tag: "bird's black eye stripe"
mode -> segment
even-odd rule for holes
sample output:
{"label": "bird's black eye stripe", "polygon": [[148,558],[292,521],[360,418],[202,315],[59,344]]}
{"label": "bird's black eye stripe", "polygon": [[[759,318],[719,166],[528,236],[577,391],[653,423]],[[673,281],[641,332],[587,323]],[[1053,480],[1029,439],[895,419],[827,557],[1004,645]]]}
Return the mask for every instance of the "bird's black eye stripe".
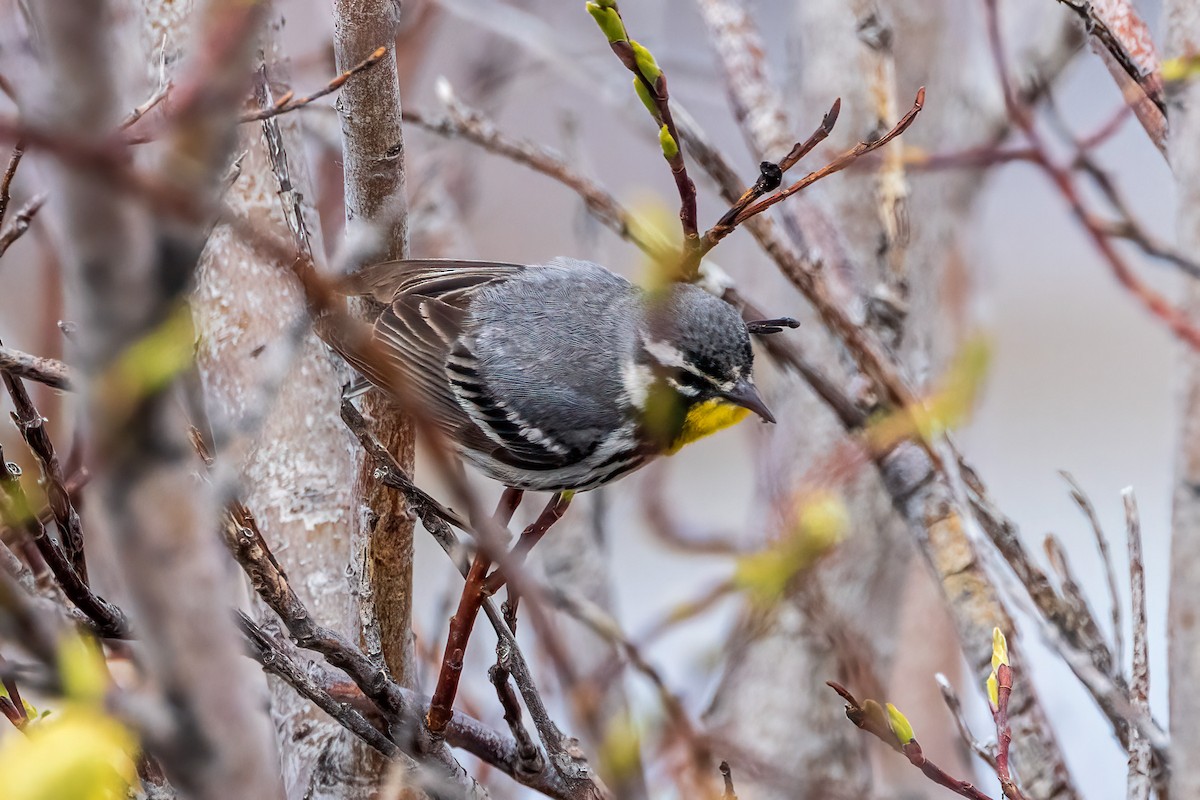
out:
{"label": "bird's black eye stripe", "polygon": [[675,375],[675,379],[680,385],[695,389],[699,392],[706,391],[710,391],[714,388],[712,383],[703,377],[684,369],[679,369]]}

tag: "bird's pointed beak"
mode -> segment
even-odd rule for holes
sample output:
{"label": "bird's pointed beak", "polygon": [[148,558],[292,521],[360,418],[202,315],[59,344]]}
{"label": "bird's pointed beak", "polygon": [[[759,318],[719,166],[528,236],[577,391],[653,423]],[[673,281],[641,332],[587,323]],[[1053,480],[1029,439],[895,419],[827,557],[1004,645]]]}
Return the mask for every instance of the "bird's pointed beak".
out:
{"label": "bird's pointed beak", "polygon": [[742,378],[728,391],[721,394],[726,400],[753,412],[769,423],[776,423],[775,419],[763,400],[756,387],[748,378]]}

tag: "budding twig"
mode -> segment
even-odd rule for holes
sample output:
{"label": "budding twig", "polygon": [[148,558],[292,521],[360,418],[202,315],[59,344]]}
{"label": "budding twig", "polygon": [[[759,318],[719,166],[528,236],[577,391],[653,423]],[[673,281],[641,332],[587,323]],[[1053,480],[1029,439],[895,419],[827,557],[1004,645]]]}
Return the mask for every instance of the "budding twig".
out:
{"label": "budding twig", "polygon": [[[909,728],[903,735],[904,741],[889,720],[889,715],[877,702],[867,699],[861,705],[846,688],[835,682],[826,682],[846,703],[845,713],[848,719],[862,730],[874,736],[905,757],[931,780],[970,800],[990,800],[992,799],[969,782],[954,778],[925,757],[919,744]],[[904,718],[895,711],[896,716]],[[889,710],[895,709],[889,705]]]}

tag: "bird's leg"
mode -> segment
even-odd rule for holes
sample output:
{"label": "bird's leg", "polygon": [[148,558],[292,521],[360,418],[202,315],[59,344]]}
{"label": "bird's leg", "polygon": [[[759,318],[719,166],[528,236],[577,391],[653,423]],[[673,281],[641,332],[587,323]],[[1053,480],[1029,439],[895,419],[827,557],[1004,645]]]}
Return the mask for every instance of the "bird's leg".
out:
{"label": "bird's leg", "polygon": [[[453,706],[461,676],[467,644],[481,605],[486,596],[485,589],[486,578],[491,561],[482,547],[477,552],[469,570],[457,610],[451,620],[445,651],[437,683],[426,718],[426,723],[430,732],[436,736],[442,736],[453,714]],[[507,488],[502,496],[494,517],[497,523],[503,526],[507,525],[521,500],[523,492],[517,489]]]}
{"label": "bird's leg", "polygon": [[[530,551],[546,533],[564,514],[574,495],[574,491],[556,492],[535,521],[523,531],[518,541],[509,554],[511,562],[520,565]],[[515,631],[517,607],[519,603],[519,596],[510,586],[504,608],[505,619],[511,630]],[[502,570],[499,568],[486,578],[484,590],[486,594],[493,594],[505,585],[507,579]]]}

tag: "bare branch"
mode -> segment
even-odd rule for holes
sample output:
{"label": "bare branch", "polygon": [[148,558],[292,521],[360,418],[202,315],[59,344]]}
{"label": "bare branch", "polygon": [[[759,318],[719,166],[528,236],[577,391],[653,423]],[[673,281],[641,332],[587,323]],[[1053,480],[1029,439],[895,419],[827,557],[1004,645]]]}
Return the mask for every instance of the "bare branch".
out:
{"label": "bare branch", "polygon": [[1122,617],[1122,605],[1117,583],[1116,572],[1105,535],[1094,507],[1089,498],[1069,472],[1059,472],[1070,486],[1072,498],[1088,520],[1099,552],[1104,565],[1107,584],[1110,597],[1114,663],[1121,666],[1124,662],[1124,629]]}
{"label": "bare branch", "polygon": [[126,638],[131,634],[130,624],[124,613],[117,607],[95,594],[74,570],[62,547],[48,535],[42,523],[37,519],[19,482],[19,474],[14,465],[4,461],[3,449],[0,449],[0,487],[4,496],[0,499],[0,517],[15,528],[23,528],[49,567],[67,598],[90,619],[95,622],[97,635],[114,638]]}
{"label": "bare branch", "polygon": [[[608,798],[607,789],[596,779],[583,754],[562,732],[551,718],[533,680],[530,670],[517,641],[502,613],[490,598],[484,598],[481,606],[507,655],[506,666],[521,693],[534,725],[549,757],[546,772],[555,772],[575,798]],[[462,548],[447,521],[454,516],[417,489],[389,451],[368,430],[362,417],[348,400],[343,400],[341,417],[366,450],[374,467],[376,478],[404,496],[409,506],[417,513],[423,524],[449,556],[464,577],[469,574],[470,564],[463,556]],[[489,549],[488,555],[494,558],[510,584],[519,583],[523,592],[539,588],[531,585],[519,568],[489,536],[490,529],[479,530],[473,526],[463,528],[476,536],[481,546]]]}
{"label": "bare branch", "polygon": [[8,372],[3,372],[3,380],[14,406],[14,420],[24,440],[38,460],[45,480],[47,497],[61,541],[63,551],[71,566],[71,570],[84,585],[88,584],[88,578],[81,521],[72,501],[58,457],[45,425],[46,421],[37,410],[21,380]]}
{"label": "bare branch", "polygon": [[46,195],[38,195],[30,201],[17,212],[7,226],[0,230],[0,257],[4,254],[18,239],[26,233],[34,216],[40,211],[46,200]]}
{"label": "bare branch", "polygon": [[995,745],[986,745],[978,740],[971,731],[965,718],[961,703],[956,692],[944,674],[936,673],[935,678],[944,701],[954,720],[962,741],[982,760],[994,769],[997,769]]}
{"label": "bare branch", "polygon": [[[1134,707],[1142,713],[1149,714],[1149,691],[1150,675],[1148,659],[1148,626],[1146,602],[1146,587],[1142,551],[1142,537],[1137,505],[1131,486],[1122,491],[1126,517],[1131,591],[1132,643],[1133,656],[1130,685],[1130,696]],[[1149,800],[1152,787],[1151,765],[1152,751],[1149,742],[1142,737],[1138,728],[1130,730],[1127,791],[1127,800]]]}
{"label": "bare branch", "polygon": [[5,215],[11,199],[11,186],[25,151],[22,143],[18,142],[14,148],[4,172],[0,180],[0,223],[4,222]]}
{"label": "bare branch", "polygon": [[17,378],[31,380],[64,391],[70,391],[74,389],[71,372],[67,365],[58,360],[32,355],[0,345],[0,370]]}
{"label": "bare branch", "polygon": [[[836,157],[824,166],[784,189],[752,204],[739,211],[728,225],[722,226],[720,222],[705,234],[702,249],[704,253],[710,250],[739,225],[760,214],[767,209],[824,178],[843,170],[859,158],[885,145],[903,133],[913,123],[923,107],[926,91],[922,86],[918,91],[912,107],[891,129],[877,139],[860,143]],[[819,131],[827,127],[824,121]]]}
{"label": "bare branch", "polygon": [[351,77],[372,67],[381,61],[388,52],[386,47],[381,46],[370,55],[332,79],[321,89],[299,98],[295,97],[294,92],[289,92],[277,99],[267,107],[243,114],[238,120],[242,123],[265,120],[300,109],[340,89]]}
{"label": "bare branch", "polygon": [[244,612],[236,611],[236,618],[249,646],[251,656],[263,666],[264,670],[280,678],[301,695],[314,703],[343,726],[386,756],[394,758],[400,754],[400,749],[353,707],[334,698],[327,689],[317,683],[312,677],[313,665],[302,666],[294,654],[286,653],[278,643],[257,625]]}

